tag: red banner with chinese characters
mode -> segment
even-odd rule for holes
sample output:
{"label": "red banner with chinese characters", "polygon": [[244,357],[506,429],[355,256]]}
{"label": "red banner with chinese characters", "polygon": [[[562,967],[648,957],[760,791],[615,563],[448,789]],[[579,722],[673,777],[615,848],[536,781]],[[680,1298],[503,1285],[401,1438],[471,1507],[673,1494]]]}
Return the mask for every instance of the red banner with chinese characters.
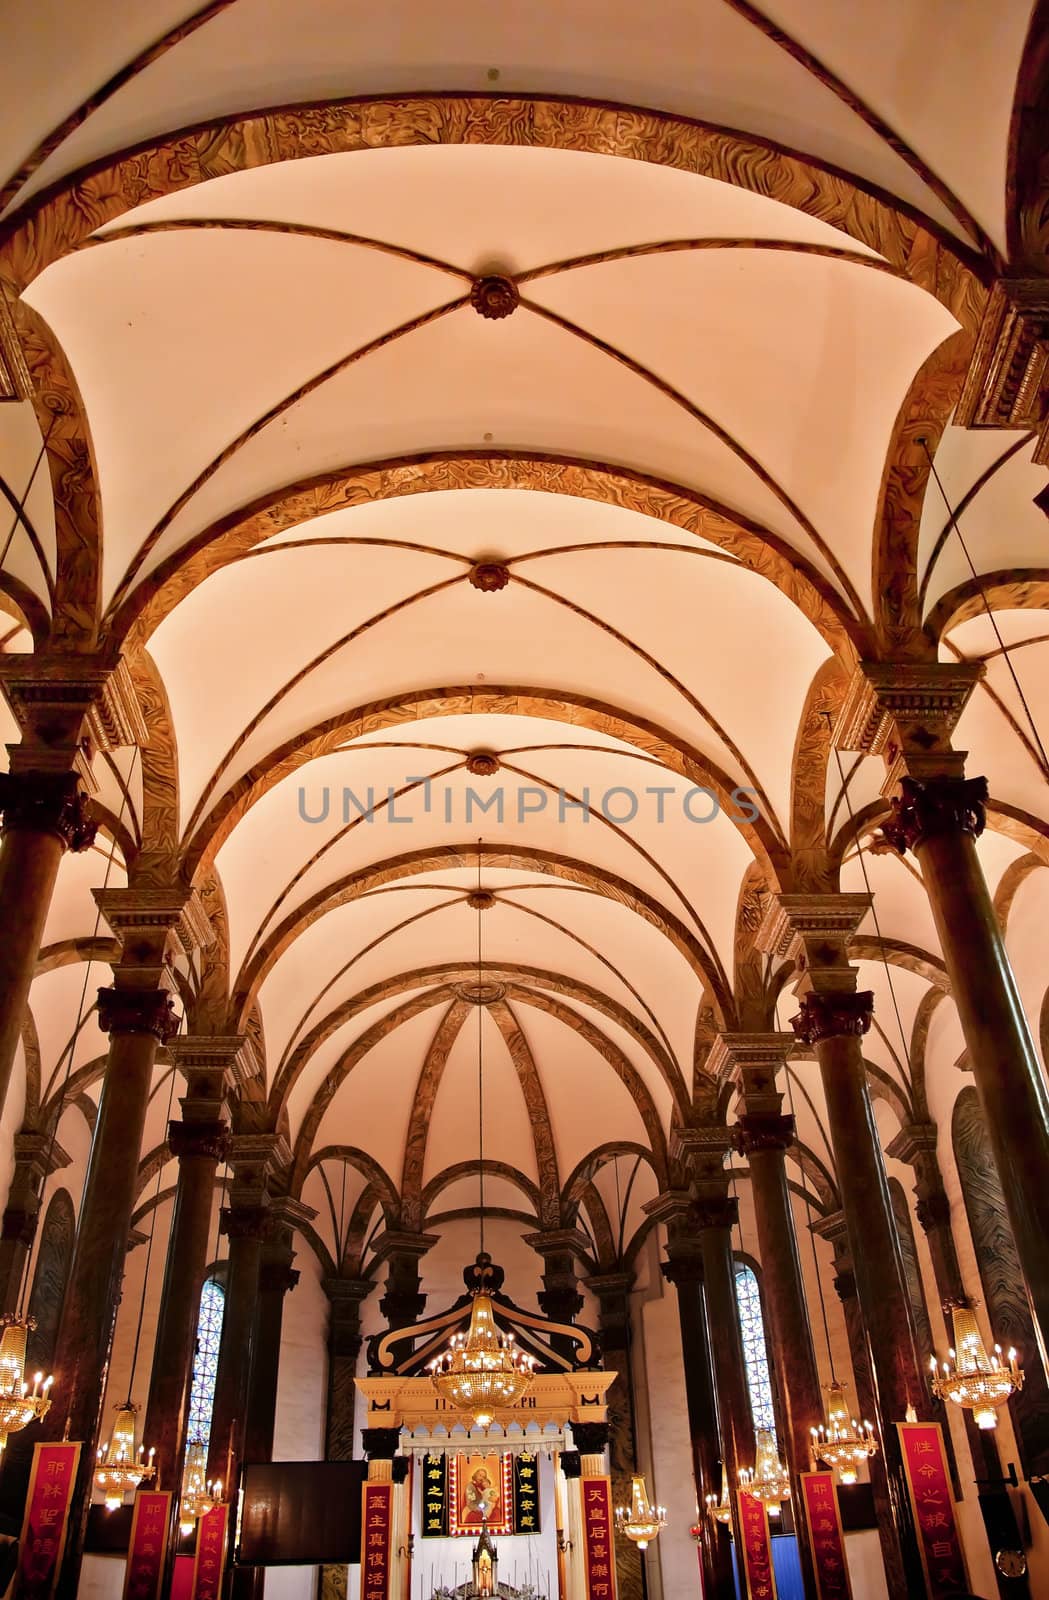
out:
{"label": "red banner with chinese characters", "polygon": [[851,1590],[846,1559],[844,1537],[833,1473],[829,1471],[813,1471],[800,1474],[806,1521],[808,1527],[819,1600],[851,1600]]}
{"label": "red banner with chinese characters", "polygon": [[123,1594],[124,1600],[158,1600],[163,1573],[172,1493],[140,1490],[135,1497]]}
{"label": "red banner with chinese characters", "polygon": [[361,1564],[361,1600],[390,1600],[393,1484],[388,1481],[378,1482],[366,1482],[363,1487],[363,1500]]}
{"label": "red banner with chinese characters", "polygon": [[777,1593],[772,1560],[771,1542],[767,1510],[763,1503],[745,1491],[737,1491],[743,1546],[743,1566],[746,1579],[747,1593],[751,1600],[776,1600]]}
{"label": "red banner with chinese characters", "polygon": [[28,1600],[51,1600],[66,1540],[68,1516],[81,1448],[80,1443],[44,1443],[35,1446],[20,1547],[18,1594]]}
{"label": "red banner with chinese characters", "polygon": [[587,1600],[615,1600],[616,1592],[610,1479],[603,1477],[581,1477],[581,1487],[584,1535],[584,1558],[587,1581]]}
{"label": "red banner with chinese characters", "polygon": [[933,1597],[952,1595],[969,1588],[959,1532],[955,1520],[953,1495],[940,1426],[935,1423],[897,1423],[908,1486],[929,1593]]}
{"label": "red banner with chinese characters", "polygon": [[197,1526],[197,1544],[193,1575],[192,1600],[218,1600],[221,1594],[227,1542],[228,1504],[217,1504],[199,1519]]}

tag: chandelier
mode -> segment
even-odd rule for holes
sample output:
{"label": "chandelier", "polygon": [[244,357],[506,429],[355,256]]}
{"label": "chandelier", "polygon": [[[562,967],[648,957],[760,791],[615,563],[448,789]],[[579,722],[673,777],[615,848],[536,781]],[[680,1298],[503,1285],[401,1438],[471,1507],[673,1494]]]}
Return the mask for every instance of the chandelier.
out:
{"label": "chandelier", "polygon": [[197,1521],[222,1501],[222,1481],[217,1479],[209,1483],[206,1479],[207,1447],[203,1440],[195,1440],[188,1443],[179,1508],[179,1522],[180,1532],[184,1537],[192,1534]]}
{"label": "chandelier", "polygon": [[811,1429],[813,1462],[821,1462],[827,1467],[837,1472],[843,1484],[850,1485],[857,1481],[858,1469],[862,1463],[877,1453],[878,1445],[872,1424],[866,1421],[861,1424],[855,1419],[849,1420],[845,1400],[845,1386],[836,1381],[827,1386],[829,1398],[827,1423]]}
{"label": "chandelier", "polygon": [[995,1344],[993,1356],[989,1356],[978,1326],[972,1303],[952,1306],[952,1317],[955,1346],[949,1353],[954,1366],[945,1361],[939,1373],[935,1356],[931,1358],[932,1389],[937,1398],[950,1401],[972,1412],[976,1424],[982,1430],[991,1430],[997,1427],[997,1410],[1023,1386],[1025,1374],[1018,1366],[1016,1350],[1011,1349],[1003,1363],[1001,1346]]}
{"label": "chandelier", "polygon": [[512,1406],[530,1387],[534,1374],[535,1360],[517,1348],[513,1334],[502,1332],[496,1325],[491,1298],[485,1292],[477,1292],[473,1301],[468,1332],[453,1336],[447,1349],[429,1364],[433,1385],[439,1395],[460,1411],[471,1415],[477,1426],[486,1427],[491,1424],[496,1409]]}
{"label": "chandelier", "polygon": [[106,1509],[111,1511],[120,1508],[126,1494],[134,1492],[142,1483],[151,1480],[155,1471],[153,1460],[155,1451],[151,1448],[144,1460],[144,1447],[136,1444],[137,1407],[129,1400],[116,1408],[117,1414],[108,1443],[98,1450],[94,1479],[95,1486],[103,1493]]}
{"label": "chandelier", "polygon": [[644,1476],[634,1475],[632,1479],[631,1504],[629,1508],[621,1506],[616,1508],[615,1515],[617,1529],[635,1544],[639,1550],[644,1550],[666,1525],[667,1515],[664,1506],[652,1504],[648,1499]]}
{"label": "chandelier", "polygon": [[0,1340],[0,1452],[4,1448],[9,1434],[21,1431],[30,1423],[43,1417],[50,1408],[50,1389],[54,1379],[39,1372],[35,1373],[32,1392],[24,1376],[25,1370],[28,1333],[36,1328],[35,1319],[8,1314],[0,1319],[4,1331]]}
{"label": "chandelier", "polygon": [[[705,1502],[708,1514],[715,1521],[725,1526],[731,1525],[731,1509],[727,1474],[722,1472],[722,1488],[720,1500],[713,1494],[707,1494]],[[700,1534],[695,1531],[693,1535],[698,1541]]]}
{"label": "chandelier", "polygon": [[770,1429],[758,1428],[755,1434],[755,1469],[740,1469],[737,1474],[739,1488],[767,1506],[772,1514],[778,1514],[780,1502],[790,1498],[791,1490],[789,1476],[780,1460],[775,1438]]}
{"label": "chandelier", "polygon": [[[481,1290],[474,1295],[468,1332],[452,1336],[448,1347],[427,1366],[437,1394],[461,1412],[471,1416],[478,1427],[489,1427],[497,1409],[512,1406],[529,1388],[534,1378],[535,1359],[517,1349],[513,1334],[504,1333],[497,1327],[491,1297]],[[492,992],[483,984],[481,917],[495,902],[492,895],[481,888],[481,850],[479,841],[477,886],[465,902],[477,913],[477,986],[466,993],[478,1008],[477,1084],[478,1088],[479,1200],[480,1261],[485,1255],[484,1119],[483,1072],[484,1009]]]}

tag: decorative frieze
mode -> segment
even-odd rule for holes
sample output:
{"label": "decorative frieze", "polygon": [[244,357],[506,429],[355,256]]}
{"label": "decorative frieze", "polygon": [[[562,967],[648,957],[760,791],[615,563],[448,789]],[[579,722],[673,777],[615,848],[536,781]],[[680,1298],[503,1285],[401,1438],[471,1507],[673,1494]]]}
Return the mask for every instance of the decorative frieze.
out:
{"label": "decorative frieze", "polygon": [[864,893],[830,893],[826,894],[780,894],[772,901],[754,940],[758,949],[780,960],[795,960],[804,952],[809,941],[842,947],[850,940],[870,910],[871,897]]}
{"label": "decorative frieze", "polygon": [[991,288],[977,336],[972,357],[954,419],[956,424],[967,428],[1036,429],[1040,435],[1034,458],[1040,464],[1049,463],[1049,412],[1044,401],[1049,382],[1049,285],[1044,278],[1030,279],[998,279]]}
{"label": "decorative frieze", "polygon": [[186,955],[212,944],[214,933],[196,889],[178,888],[129,887],[124,889],[99,889],[94,891],[96,903],[126,953],[138,949],[161,949],[173,937]]}

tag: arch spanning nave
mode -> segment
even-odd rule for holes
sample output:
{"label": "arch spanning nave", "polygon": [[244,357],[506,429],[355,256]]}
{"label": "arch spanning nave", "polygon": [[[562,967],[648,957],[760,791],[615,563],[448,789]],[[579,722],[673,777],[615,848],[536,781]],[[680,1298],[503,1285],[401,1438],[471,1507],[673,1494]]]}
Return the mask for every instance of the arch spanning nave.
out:
{"label": "arch spanning nave", "polygon": [[[784,1600],[852,1592],[854,1598],[1039,1595],[1049,1584],[1049,1254],[1047,601],[1049,238],[1046,6],[1029,2],[832,7],[818,0],[507,4],[148,0],[134,7],[49,0],[0,15],[0,717],[7,756],[0,778],[0,1293],[10,1321],[10,1434],[0,1465],[0,1574],[20,1596],[184,1593],[402,1600],[491,1592],[545,1600],[710,1600],[761,1587],[766,1556]],[[495,1346],[512,1331],[536,1373],[486,1428],[439,1395],[428,1370],[490,1292]],[[1015,1346],[1024,1381],[985,1426],[930,1385],[954,1340],[971,1312],[984,1358]],[[152,1464],[138,1518],[157,1533],[150,1575],[128,1488],[106,1514],[96,1470],[125,1399]],[[812,1431],[830,1423],[836,1381],[878,1445],[853,1484],[813,1479]],[[637,1474],[667,1520],[643,1552],[612,1523]],[[20,1399],[36,1367],[53,1378],[42,1418]],[[924,1503],[917,1448],[935,1452],[937,1505]],[[259,1528],[270,1565],[243,1560]]]}

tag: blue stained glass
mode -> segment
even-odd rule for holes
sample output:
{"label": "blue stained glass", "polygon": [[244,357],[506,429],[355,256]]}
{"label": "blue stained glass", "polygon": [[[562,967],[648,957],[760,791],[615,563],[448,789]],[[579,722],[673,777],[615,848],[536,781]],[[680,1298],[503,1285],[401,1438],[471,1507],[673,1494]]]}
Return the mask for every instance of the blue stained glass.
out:
{"label": "blue stained glass", "polygon": [[737,1261],[735,1269],[735,1283],[738,1312],[754,1426],[767,1429],[775,1436],[776,1431],[772,1392],[759,1287],[754,1271],[744,1263]]}
{"label": "blue stained glass", "polygon": [[209,1442],[225,1297],[223,1287],[213,1279],[208,1279],[203,1286],[198,1320],[190,1402],[188,1436],[191,1441]]}

